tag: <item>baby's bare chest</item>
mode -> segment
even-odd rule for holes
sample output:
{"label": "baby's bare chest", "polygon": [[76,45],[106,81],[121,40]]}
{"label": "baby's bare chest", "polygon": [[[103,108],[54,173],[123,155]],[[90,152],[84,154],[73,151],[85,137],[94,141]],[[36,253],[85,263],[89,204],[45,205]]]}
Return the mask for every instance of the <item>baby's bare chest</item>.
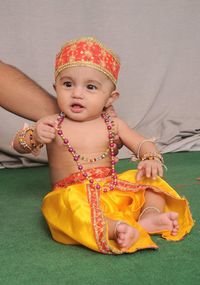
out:
{"label": "baby's bare chest", "polygon": [[[101,120],[98,124],[92,123],[94,122],[89,122],[85,124],[84,123],[80,124],[74,123],[64,123],[62,126],[62,130],[64,138],[68,140],[70,145],[80,153],[95,152],[103,151],[104,149],[108,147],[109,142],[108,137],[108,131],[106,126],[104,122]],[[63,141],[59,135],[57,135],[56,140],[56,144],[59,145],[62,149]]]}

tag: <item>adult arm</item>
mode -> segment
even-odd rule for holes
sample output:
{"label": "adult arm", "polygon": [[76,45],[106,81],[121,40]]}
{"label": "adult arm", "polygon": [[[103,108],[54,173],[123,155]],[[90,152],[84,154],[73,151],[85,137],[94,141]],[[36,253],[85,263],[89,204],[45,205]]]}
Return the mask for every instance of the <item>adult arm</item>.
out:
{"label": "adult arm", "polygon": [[58,107],[55,98],[46,91],[21,71],[15,67],[7,64],[0,61],[0,106],[11,112],[20,116],[31,120],[36,121],[42,117],[48,115],[53,114],[58,112]]}

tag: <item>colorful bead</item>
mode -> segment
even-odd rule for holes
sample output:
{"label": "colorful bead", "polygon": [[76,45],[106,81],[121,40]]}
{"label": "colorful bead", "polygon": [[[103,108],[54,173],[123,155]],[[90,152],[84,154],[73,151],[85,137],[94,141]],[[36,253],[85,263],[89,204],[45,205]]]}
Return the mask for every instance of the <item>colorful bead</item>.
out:
{"label": "colorful bead", "polygon": [[96,184],[96,189],[100,189],[102,187],[98,184]]}
{"label": "colorful bead", "polygon": [[62,135],[62,131],[60,130],[58,130],[58,135]]}

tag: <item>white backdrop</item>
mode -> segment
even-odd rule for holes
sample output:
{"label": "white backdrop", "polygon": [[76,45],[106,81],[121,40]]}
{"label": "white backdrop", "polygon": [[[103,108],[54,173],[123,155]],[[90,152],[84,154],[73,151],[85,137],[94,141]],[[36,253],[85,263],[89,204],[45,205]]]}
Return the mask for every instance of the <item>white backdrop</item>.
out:
{"label": "white backdrop", "polygon": [[[54,92],[52,87],[55,55],[63,44],[67,41],[82,36],[95,36],[120,55],[122,65],[118,87],[121,93],[121,99],[115,106],[119,116],[126,120],[131,127],[135,128],[146,137],[157,137],[160,148],[163,152],[186,150],[200,150],[200,58],[199,54],[200,48],[200,0],[101,0],[97,1],[91,0],[6,0],[0,2],[0,59],[22,70],[52,94]],[[24,120],[0,108],[0,161],[2,166],[11,167],[16,160],[14,151],[10,148],[9,144],[15,131],[23,125]],[[126,151],[121,151],[121,157],[129,156]],[[43,152],[42,160],[46,159]],[[30,163],[25,159],[24,163]]]}

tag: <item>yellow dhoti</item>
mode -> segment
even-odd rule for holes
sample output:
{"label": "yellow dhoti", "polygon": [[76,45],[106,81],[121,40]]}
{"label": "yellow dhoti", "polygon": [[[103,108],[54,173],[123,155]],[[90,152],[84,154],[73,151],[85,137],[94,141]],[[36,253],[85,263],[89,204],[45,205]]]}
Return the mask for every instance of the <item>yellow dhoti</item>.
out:
{"label": "yellow dhoti", "polygon": [[179,230],[177,236],[172,236],[169,231],[163,231],[160,235],[168,240],[172,240],[176,241],[182,239],[191,229],[194,224],[190,212],[187,200],[179,196],[174,189],[169,186],[165,181],[160,178],[154,180],[148,179],[144,179],[138,183],[135,179],[136,174],[136,170],[130,170],[118,175],[118,183],[115,189],[107,192],[103,192],[104,187],[110,182],[110,169],[103,167],[86,170],[102,187],[98,190],[93,187],[83,178],[81,173],[74,174],[56,184],[52,192],[46,195],[43,202],[42,210],[50,229],[53,238],[57,241],[66,244],[80,244],[98,252],[110,254],[119,254],[123,253],[114,240],[109,240],[107,223],[105,218],[109,218],[113,220],[120,220],[130,225],[138,230],[140,234],[138,240],[126,251],[130,253],[140,249],[151,248],[157,248],[157,246],[152,240],[150,236],[137,222],[142,207],[145,201],[145,190],[150,189],[158,193],[164,193],[166,202],[165,212],[173,211],[179,213]]}

